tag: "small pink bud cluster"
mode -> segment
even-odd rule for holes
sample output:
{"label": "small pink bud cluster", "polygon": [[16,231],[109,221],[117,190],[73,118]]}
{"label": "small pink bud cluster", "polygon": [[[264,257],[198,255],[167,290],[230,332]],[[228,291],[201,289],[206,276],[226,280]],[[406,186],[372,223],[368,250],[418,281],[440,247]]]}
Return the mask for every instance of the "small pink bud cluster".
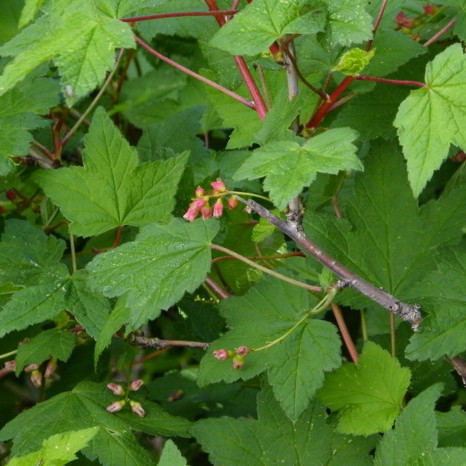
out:
{"label": "small pink bud cluster", "polygon": [[242,368],[244,364],[245,360],[243,359],[252,351],[246,346],[243,345],[236,348],[235,352],[229,350],[223,349],[217,350],[213,352],[214,357],[218,360],[226,360],[230,358],[232,359],[233,368],[238,370]]}
{"label": "small pink bud cluster", "polygon": [[[106,410],[111,413],[115,413],[121,411],[128,401],[133,413],[140,417],[144,417],[146,413],[142,406],[140,402],[137,402],[133,400],[128,400],[124,399],[122,400],[116,401],[106,407]],[[122,385],[114,383],[108,383],[107,388],[116,396],[123,396],[127,394],[127,392]],[[144,383],[144,380],[138,379],[131,382],[128,387],[129,391],[138,391]]]}
{"label": "small pink bud cluster", "polygon": [[[218,177],[217,180],[211,183],[212,190],[209,194],[200,186],[196,188],[194,197],[183,217],[190,222],[193,222],[197,217],[199,213],[204,220],[212,217],[217,218],[222,217],[224,206],[222,197],[228,193],[225,183]],[[229,197],[227,202],[229,209],[234,209],[238,204],[238,200],[233,196]],[[211,197],[216,199],[212,207],[210,201]]]}

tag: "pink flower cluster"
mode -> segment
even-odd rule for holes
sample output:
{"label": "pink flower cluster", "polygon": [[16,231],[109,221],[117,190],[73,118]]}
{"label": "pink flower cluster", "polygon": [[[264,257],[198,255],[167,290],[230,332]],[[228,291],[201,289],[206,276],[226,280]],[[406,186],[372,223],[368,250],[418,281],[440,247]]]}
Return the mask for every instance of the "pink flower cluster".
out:
{"label": "pink flower cluster", "polygon": [[[193,222],[200,213],[204,220],[212,217],[217,218],[222,217],[224,206],[222,197],[228,193],[224,182],[219,177],[217,180],[211,183],[212,189],[211,193],[208,194],[202,187],[198,186],[195,191],[195,196],[192,200],[187,211],[182,217],[189,221]],[[230,196],[227,201],[228,207],[233,210],[238,205],[238,201],[234,196]],[[210,198],[216,198],[216,199],[212,207],[210,204]]]}
{"label": "pink flower cluster", "polygon": [[[395,18],[398,28],[405,28],[410,29],[415,26],[420,24],[419,17],[415,18],[411,18],[406,16],[404,12],[400,11]],[[427,5],[423,6],[424,14],[432,16],[436,14],[438,10],[438,5]]]}

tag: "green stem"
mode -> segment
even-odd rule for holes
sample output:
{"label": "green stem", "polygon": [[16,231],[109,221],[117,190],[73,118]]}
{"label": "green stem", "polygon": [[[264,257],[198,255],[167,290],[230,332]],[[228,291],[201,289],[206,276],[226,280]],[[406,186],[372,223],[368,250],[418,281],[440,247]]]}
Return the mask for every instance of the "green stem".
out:
{"label": "green stem", "polygon": [[259,348],[254,349],[250,350],[254,352],[261,351],[267,349],[284,340],[291,334],[303,323],[312,315],[318,314],[326,309],[330,305],[334,298],[338,290],[338,287],[332,287],[320,302],[312,309],[305,313],[306,314],[287,331],[282,335],[276,339],[269,343]]}
{"label": "green stem", "polygon": [[273,276],[281,280],[305,289],[311,292],[322,292],[321,287],[314,286],[298,281],[286,276],[279,273],[275,271],[262,266],[235,252],[229,249],[215,244],[211,244],[211,249],[220,251],[225,253],[265,273]]}
{"label": "green stem", "polygon": [[72,270],[74,274],[77,270],[76,254],[75,249],[74,242],[74,238],[73,234],[70,233],[70,246],[72,265]]}
{"label": "green stem", "polygon": [[0,359],[5,359],[16,354],[18,350],[14,350],[9,352],[8,353],[0,354]]}
{"label": "green stem", "polygon": [[247,192],[233,191],[228,191],[225,193],[221,193],[222,196],[233,194],[234,195],[236,194],[241,196],[245,196],[258,198],[266,201],[270,203],[272,203],[272,201],[268,198],[264,196],[252,193]]}
{"label": "green stem", "polygon": [[363,341],[368,341],[368,336],[367,323],[366,312],[365,310],[361,310],[360,312],[361,322],[361,329]]}
{"label": "green stem", "polygon": [[119,53],[116,61],[114,66],[112,70],[108,75],[104,83],[99,91],[91,103],[78,120],[75,124],[68,132],[59,143],[63,147],[69,140],[79,127],[85,120],[89,114],[95,107],[111,81],[119,65],[125,51],[125,49],[121,49]]}

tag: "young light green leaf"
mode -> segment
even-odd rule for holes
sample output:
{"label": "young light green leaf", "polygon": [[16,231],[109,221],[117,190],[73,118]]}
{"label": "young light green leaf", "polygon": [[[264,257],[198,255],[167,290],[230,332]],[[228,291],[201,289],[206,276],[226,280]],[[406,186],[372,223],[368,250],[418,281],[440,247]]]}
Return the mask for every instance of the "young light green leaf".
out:
{"label": "young light green leaf", "polygon": [[[102,464],[114,464],[115,458],[122,464],[130,466],[136,466],[153,464],[152,459],[148,452],[140,446],[130,431],[131,427],[126,416],[137,417],[134,413],[108,413],[105,408],[113,402],[115,398],[105,385],[88,382],[80,382],[71,392],[64,392],[45,401],[37,404],[32,408],[22,413],[4,426],[0,433],[0,439],[5,440],[13,439],[12,455],[17,456],[22,456],[41,448],[43,441],[53,435],[73,430],[96,427],[100,428],[83,453],[92,458],[97,457]],[[147,424],[138,424],[137,431],[149,431],[153,436],[155,431],[163,435],[179,435],[186,436],[189,422],[182,418],[168,415],[159,407],[153,403],[147,402],[148,419]]]}
{"label": "young light green leaf", "polygon": [[[314,399],[308,409],[294,422],[289,420],[278,405],[270,389],[264,388],[258,396],[258,420],[247,418],[234,419],[226,417],[214,419],[214,418],[198,421],[190,430],[208,454],[212,463],[233,466],[240,464],[261,465],[279,465],[277,464],[316,466],[324,464],[335,465],[343,464],[337,459],[341,451],[347,450],[347,443],[338,434],[334,434],[332,427],[327,423],[325,409]],[[374,447],[374,441],[370,440],[365,446],[356,453],[358,461],[347,464],[370,465],[368,452]]]}
{"label": "young light green leaf", "polygon": [[247,6],[215,34],[210,43],[212,46],[220,48],[229,52],[233,55],[254,55],[264,51],[276,40],[286,34],[313,34],[323,30],[325,22],[325,9],[320,5],[311,5],[307,2],[302,0],[256,0]]}
{"label": "young light green leaf", "polygon": [[310,139],[302,145],[294,141],[279,141],[271,142],[260,148],[255,150],[253,154],[239,169],[235,175],[235,179],[254,179],[266,176],[263,187],[270,192],[270,196],[278,208],[283,209],[289,200],[299,195],[303,188],[309,186],[315,178],[318,172],[335,174],[342,170],[362,170],[363,166],[356,154],[356,146],[352,143],[357,137],[357,133],[349,128],[339,128],[327,131]]}
{"label": "young light green leaf", "polygon": [[218,223],[213,220],[189,223],[175,218],[169,225],[152,224],[143,228],[134,242],[127,243],[111,251],[98,255],[88,266],[90,288],[101,290],[107,298],[126,295],[127,306],[131,308],[130,323],[133,328],[137,328],[148,320],[157,317],[161,311],[176,303],[186,292],[192,292],[201,284],[210,268],[211,253],[209,244],[218,231]]}
{"label": "young light green leaf", "polygon": [[436,419],[434,410],[436,401],[441,393],[442,387],[439,383],[426,390],[410,401],[397,420],[394,429],[386,433],[377,448],[374,465],[379,466],[417,464],[413,462],[422,458],[426,453],[435,449],[437,445],[437,436]]}
{"label": "young light green leaf", "polygon": [[16,365],[16,376],[22,371],[23,367],[29,364],[35,363],[39,364],[50,357],[56,358],[62,361],[66,362],[70,356],[76,343],[76,336],[68,331],[61,329],[56,328],[43,331],[29,341],[19,346],[15,359]]}
{"label": "young light green leaf", "polygon": [[319,399],[330,409],[340,411],[340,420],[338,426],[340,432],[358,435],[368,435],[389,430],[398,414],[410,381],[410,373],[409,369],[401,367],[397,359],[391,357],[389,353],[374,343],[367,341],[357,364],[349,363],[327,375],[323,387],[318,393]]}
{"label": "young light green leaf", "polygon": [[99,108],[95,113],[90,131],[85,139],[84,167],[73,167],[38,173],[36,178],[46,193],[61,209],[64,215],[72,222],[70,230],[77,235],[86,236],[96,235],[122,225],[140,226],[155,221],[164,221],[168,220],[175,203],[174,195],[188,158],[187,153],[164,161],[146,163],[138,166],[138,159],[135,149],[131,147],[111,121],[103,109]]}
{"label": "young light green leaf", "polygon": [[43,441],[41,449],[25,456],[11,458],[8,464],[12,466],[36,466],[40,464],[46,466],[48,465],[59,466],[65,465],[77,458],[76,453],[86,447],[92,439],[99,431],[99,427],[90,427],[92,428],[72,431],[54,435]]}
{"label": "young light green leaf", "polygon": [[[211,350],[226,349],[232,350],[243,345],[253,350],[245,359],[244,365],[239,371],[232,368],[231,361],[217,361],[210,351],[201,362],[198,383],[202,385],[223,380],[229,382],[240,379],[248,379],[266,371],[275,394],[286,414],[291,420],[296,420],[306,408],[317,390],[323,384],[324,372],[340,366],[339,340],[334,326],[328,322],[311,318],[294,328],[297,324],[316,303],[316,299],[311,299],[305,290],[275,279],[267,278],[253,288],[244,296],[222,301],[221,311],[231,329],[223,336],[211,345]],[[260,351],[253,351],[288,334],[283,341]],[[255,323],[252,327],[251,320]]]}
{"label": "young light green leaf", "polygon": [[368,51],[358,48],[352,48],[343,54],[340,59],[337,65],[333,68],[334,72],[335,70],[342,71],[345,75],[354,76],[360,74],[363,69],[367,66],[375,54],[375,49]]}
{"label": "young light green leaf", "polygon": [[6,67],[0,79],[0,95],[5,93],[41,64],[52,59],[59,68],[63,86],[70,86],[75,97],[67,97],[68,104],[85,95],[99,85],[105,76],[105,72],[110,70],[115,61],[114,49],[120,47],[134,47],[134,39],[129,25],[109,16],[91,0],[74,0],[65,4],[61,2],[53,2],[49,8],[47,13],[25,28],[9,42],[0,47],[0,55],[15,57]]}
{"label": "young light green leaf", "polygon": [[417,197],[435,171],[439,168],[443,160],[447,157],[450,144],[466,149],[466,58],[460,44],[454,44],[436,56],[434,60],[427,65],[425,77],[427,87],[411,92],[410,96],[401,104],[397,115],[394,124],[398,129],[398,134],[408,166],[408,175],[413,192]]}
{"label": "young light green leaf", "polygon": [[160,460],[157,466],[187,466],[187,463],[184,457],[183,457],[173,441],[169,439],[165,443]]}
{"label": "young light green leaf", "polygon": [[19,20],[18,27],[21,29],[31,21],[36,15],[44,0],[26,0]]}

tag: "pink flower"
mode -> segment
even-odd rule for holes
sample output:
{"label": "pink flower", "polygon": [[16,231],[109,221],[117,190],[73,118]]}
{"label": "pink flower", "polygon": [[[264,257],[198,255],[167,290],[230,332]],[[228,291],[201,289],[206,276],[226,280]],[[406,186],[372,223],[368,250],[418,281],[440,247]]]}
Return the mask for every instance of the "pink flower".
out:
{"label": "pink flower", "polygon": [[404,12],[399,12],[396,17],[395,19],[398,27],[402,27],[411,28],[413,25],[414,21],[412,18],[408,18],[405,14]]}
{"label": "pink flower", "polygon": [[214,194],[221,193],[226,191],[226,187],[223,181],[219,178],[217,178],[217,180],[211,183],[212,189],[213,187]]}
{"label": "pink flower", "polygon": [[206,206],[201,209],[201,213],[202,217],[204,220],[212,217],[212,208],[207,204]]}
{"label": "pink flower", "polygon": [[213,353],[214,357],[218,360],[225,360],[229,358],[229,354],[227,350],[224,349],[220,349],[220,350],[213,351]]}
{"label": "pink flower", "polygon": [[140,417],[144,417],[146,413],[141,404],[141,403],[131,400],[130,399],[130,404],[132,412],[136,414]]}
{"label": "pink flower", "polygon": [[57,363],[56,359],[51,359],[48,363],[45,370],[44,374],[44,378],[49,379],[47,378],[51,378],[55,372],[57,368]]}
{"label": "pink flower", "polygon": [[192,203],[191,201],[190,207],[196,208],[199,210],[200,210],[204,207],[206,203],[206,199],[204,198],[196,198]]}
{"label": "pink flower", "polygon": [[121,400],[113,403],[106,407],[106,410],[111,413],[115,413],[121,411],[126,403],[126,401],[125,400]]}
{"label": "pink flower", "polygon": [[205,195],[205,191],[202,187],[198,186],[195,191],[195,195],[198,199],[199,198]]}
{"label": "pink flower", "polygon": [[199,209],[195,207],[192,207],[190,206],[187,211],[183,216],[183,218],[190,222],[193,222],[196,218],[199,212]]}
{"label": "pink flower", "polygon": [[250,351],[250,350],[247,346],[241,345],[243,346],[239,346],[236,350],[236,354],[241,356],[243,357],[247,355]]}
{"label": "pink flower", "polygon": [[232,210],[236,208],[239,202],[237,198],[234,196],[230,196],[232,197],[228,198],[228,208]]}
{"label": "pink flower", "polygon": [[218,198],[213,207],[213,217],[218,218],[222,216],[223,212],[223,203],[221,198]]}
{"label": "pink flower", "polygon": [[114,395],[119,396],[123,395],[124,394],[124,390],[122,386],[118,384],[113,383],[109,383],[108,385],[107,383],[107,387]]}
{"label": "pink flower", "polygon": [[138,380],[133,380],[130,385],[130,390],[133,391],[138,391],[140,387],[144,384],[144,381],[141,379],[136,379]]}

